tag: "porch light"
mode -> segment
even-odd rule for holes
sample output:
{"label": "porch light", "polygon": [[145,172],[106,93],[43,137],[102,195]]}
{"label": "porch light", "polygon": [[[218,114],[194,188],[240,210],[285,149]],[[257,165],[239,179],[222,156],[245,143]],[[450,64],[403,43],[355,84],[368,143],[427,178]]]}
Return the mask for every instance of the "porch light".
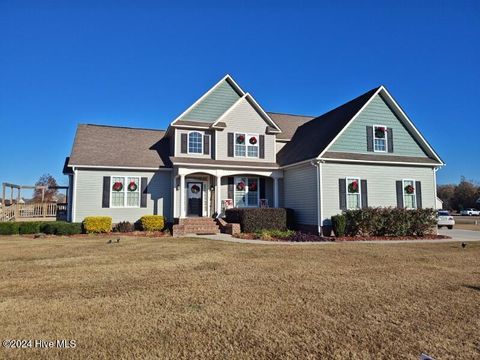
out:
{"label": "porch light", "polygon": [[215,190],[215,186],[213,185],[210,186],[210,191],[214,191]]}

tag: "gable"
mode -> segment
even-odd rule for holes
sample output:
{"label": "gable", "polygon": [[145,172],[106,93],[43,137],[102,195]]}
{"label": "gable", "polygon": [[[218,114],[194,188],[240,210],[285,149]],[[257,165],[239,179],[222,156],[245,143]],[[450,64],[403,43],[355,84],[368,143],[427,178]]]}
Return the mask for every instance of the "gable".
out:
{"label": "gable", "polygon": [[227,79],[224,79],[213,88],[190,109],[186,113],[182,114],[178,120],[200,122],[213,123],[238,100],[241,96],[232,86]]}
{"label": "gable", "polygon": [[393,129],[393,135],[394,153],[381,153],[382,155],[420,157],[428,157],[428,156],[405,125],[385,101],[378,93],[336,140],[328,150],[334,152],[342,152],[368,154],[374,154],[367,150],[367,145],[366,126],[381,125]]}

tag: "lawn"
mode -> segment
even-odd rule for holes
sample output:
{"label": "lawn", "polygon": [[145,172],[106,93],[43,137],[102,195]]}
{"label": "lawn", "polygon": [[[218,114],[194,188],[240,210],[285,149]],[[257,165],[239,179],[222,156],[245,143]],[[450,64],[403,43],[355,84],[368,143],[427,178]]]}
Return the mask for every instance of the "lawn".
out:
{"label": "lawn", "polygon": [[195,239],[123,238],[119,244],[107,244],[103,237],[80,238],[34,239],[0,237],[0,339],[76,339],[76,349],[1,349],[0,358],[166,358],[279,359],[284,358],[361,359],[365,358],[416,359],[423,351],[439,359],[452,358],[471,359],[480,357],[480,243],[470,243],[463,250],[458,243],[426,244],[385,244],[255,245],[237,244]]}

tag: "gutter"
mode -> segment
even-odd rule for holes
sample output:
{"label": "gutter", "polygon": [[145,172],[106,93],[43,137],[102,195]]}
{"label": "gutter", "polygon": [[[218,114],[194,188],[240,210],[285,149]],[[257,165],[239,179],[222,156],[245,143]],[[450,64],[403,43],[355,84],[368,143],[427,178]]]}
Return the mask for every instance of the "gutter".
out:
{"label": "gutter", "polygon": [[317,160],[313,160],[309,163],[316,168],[316,175],[317,197],[317,226],[318,234],[321,235],[322,233],[322,226],[323,204],[323,190],[322,171],[322,167],[323,161]]}

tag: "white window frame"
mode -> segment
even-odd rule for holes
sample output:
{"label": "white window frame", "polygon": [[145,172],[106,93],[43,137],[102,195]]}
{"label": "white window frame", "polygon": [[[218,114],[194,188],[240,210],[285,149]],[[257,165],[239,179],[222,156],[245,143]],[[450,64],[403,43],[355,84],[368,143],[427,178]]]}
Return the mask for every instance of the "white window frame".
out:
{"label": "white window frame", "polygon": [[[259,179],[258,177],[246,176],[237,176],[235,177],[234,178],[234,192],[233,205],[234,207],[245,208],[255,208],[259,207],[260,203],[260,184]],[[245,178],[247,179],[247,184],[245,184],[245,189],[244,193],[246,202],[246,206],[237,206],[236,201],[237,185],[239,180],[244,178]],[[248,179],[254,179],[256,179],[255,180],[257,184],[257,205],[255,206],[250,206],[248,203],[248,191],[249,193]]]}
{"label": "white window frame", "polygon": [[[133,175],[135,176],[127,175],[111,175],[110,178],[110,186],[109,207],[112,208],[140,208],[141,200],[141,177],[139,176]],[[124,205],[122,206],[113,206],[112,203],[113,183],[113,178],[124,178],[124,185],[122,190],[124,194]],[[138,191],[139,195],[138,205],[134,206],[128,206],[127,203],[127,198],[128,186],[127,182],[128,178],[137,179],[138,181],[138,186],[136,191],[137,193]]]}
{"label": "white window frame", "polygon": [[[346,206],[347,210],[357,210],[362,208],[361,186],[361,180],[359,177],[351,176],[347,176],[346,179],[346,190],[345,188],[346,194]],[[348,202],[349,204],[348,200],[349,194],[356,195],[358,196],[358,208],[350,208]],[[358,184],[358,193],[349,193],[349,189],[348,188],[349,184],[349,180],[357,180]]]}
{"label": "white window frame", "polygon": [[[387,133],[388,131],[388,127],[384,125],[373,125],[373,148],[374,152],[386,153],[388,150],[388,137]],[[385,140],[385,150],[377,150],[375,144],[376,146],[375,141],[376,139],[383,140]],[[382,127],[386,129],[384,138],[377,138],[375,134],[376,133],[375,129],[381,127]]]}
{"label": "white window frame", "polygon": [[[404,208],[409,210],[413,210],[418,208],[416,190],[416,180],[414,179],[402,179],[402,196]],[[412,208],[409,207],[408,209],[406,206],[405,197],[406,195],[411,196],[413,196],[414,207]],[[405,191],[406,184],[404,183],[408,181],[413,183],[413,186],[414,190],[413,194],[407,194]]]}
{"label": "white window frame", "polygon": [[[259,158],[259,153],[260,151],[259,146],[260,138],[259,134],[250,133],[242,132],[235,132],[234,135],[234,157],[245,158]],[[236,142],[237,137],[238,135],[242,135],[245,137],[245,141],[244,145],[239,145],[245,147],[245,154],[244,156],[236,154],[236,146],[239,146]],[[248,153],[248,146],[255,147],[257,148],[257,156],[249,156]],[[256,145],[249,144],[249,138],[251,138],[252,137],[256,137],[257,141]]]}
{"label": "white window frame", "polygon": [[[204,153],[204,138],[205,134],[203,131],[193,130],[192,131],[188,131],[187,136],[187,154],[192,155],[203,155]],[[199,133],[201,136],[201,151],[199,152],[191,152],[190,149],[190,134],[192,133]]]}

